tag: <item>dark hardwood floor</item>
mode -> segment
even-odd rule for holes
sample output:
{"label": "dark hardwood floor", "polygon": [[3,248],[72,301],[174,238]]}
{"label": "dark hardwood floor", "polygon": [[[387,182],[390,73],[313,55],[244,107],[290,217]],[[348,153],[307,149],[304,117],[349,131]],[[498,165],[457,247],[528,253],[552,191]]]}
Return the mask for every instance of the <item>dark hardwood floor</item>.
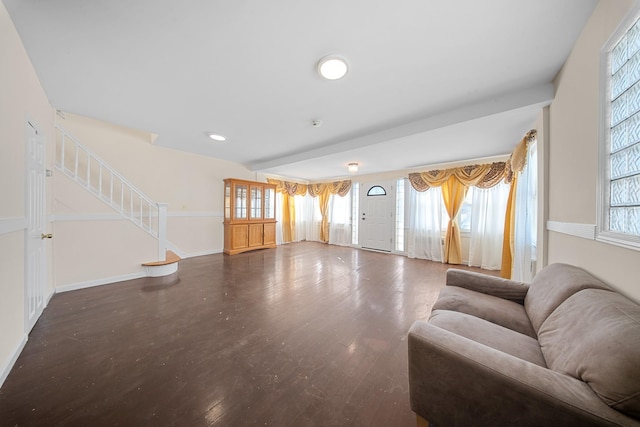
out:
{"label": "dark hardwood floor", "polygon": [[297,243],[266,250],[229,256],[221,254],[182,260],[177,275],[171,278],[146,278],[55,295],[30,335],[28,343],[0,391],[0,426],[232,426],[257,425],[292,426],[415,426],[415,417],[409,407],[406,334],[414,320],[427,317],[443,283],[448,265],[316,243]]}

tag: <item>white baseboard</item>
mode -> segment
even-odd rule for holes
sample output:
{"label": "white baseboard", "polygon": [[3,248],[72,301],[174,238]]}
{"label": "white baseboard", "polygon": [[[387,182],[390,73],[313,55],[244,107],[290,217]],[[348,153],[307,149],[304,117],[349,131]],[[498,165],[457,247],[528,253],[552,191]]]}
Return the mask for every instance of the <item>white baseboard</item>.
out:
{"label": "white baseboard", "polygon": [[214,250],[210,250],[185,254],[184,256],[181,256],[181,258],[188,258],[217,254],[221,253],[224,251],[221,249],[216,249]]}
{"label": "white baseboard", "polygon": [[2,368],[0,372],[0,388],[8,376],[10,372],[14,366],[19,356],[27,343],[28,337],[25,333],[21,340],[16,347],[11,357],[8,361]]}
{"label": "white baseboard", "polygon": [[[56,286],[55,293],[61,293],[65,292],[110,284],[123,281],[141,278],[149,276],[148,272],[144,271],[123,275],[91,280],[88,281]],[[214,250],[209,250],[200,252],[186,253],[173,251],[183,259],[207,255],[217,254],[222,253],[222,249],[216,249]]]}
{"label": "white baseboard", "polygon": [[146,277],[160,277],[167,276],[174,273],[178,270],[178,262],[174,262],[169,264],[152,266],[145,266]]}
{"label": "white baseboard", "polygon": [[138,272],[124,275],[98,279],[82,282],[71,284],[56,286],[55,292],[59,293],[82,289],[98,286],[110,284],[118,282],[140,278],[148,276],[145,271]]}

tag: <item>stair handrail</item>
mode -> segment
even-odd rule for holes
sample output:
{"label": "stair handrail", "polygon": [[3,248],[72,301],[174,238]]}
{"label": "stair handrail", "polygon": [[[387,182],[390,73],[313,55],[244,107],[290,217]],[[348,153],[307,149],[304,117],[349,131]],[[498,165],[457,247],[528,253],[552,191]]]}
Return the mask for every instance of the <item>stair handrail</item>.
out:
{"label": "stair handrail", "polygon": [[[168,204],[155,201],[132,183],[99,156],[85,146],[76,138],[56,122],[55,127],[60,133],[60,139],[56,138],[55,159],[55,166],[71,179],[85,188],[121,215],[158,240],[158,261],[164,261],[166,257],[167,243],[166,239],[167,217]],[[73,169],[68,169],[65,164],[65,148],[68,139],[74,144],[73,157]],[[86,175],[87,179],[84,183],[79,172],[79,151],[83,151],[87,158]],[[98,175],[97,194],[93,191],[91,179],[91,166],[93,160],[99,167]],[[114,199],[114,178],[121,183],[119,204]],[[103,174],[105,170],[109,181],[109,194],[103,193]],[[150,208],[147,217],[149,226],[145,226],[143,212],[144,202]],[[124,205],[125,191],[129,192],[130,205],[128,214]],[[138,212],[134,213],[134,195],[140,202]],[[154,229],[152,225],[152,218],[158,220]]]}

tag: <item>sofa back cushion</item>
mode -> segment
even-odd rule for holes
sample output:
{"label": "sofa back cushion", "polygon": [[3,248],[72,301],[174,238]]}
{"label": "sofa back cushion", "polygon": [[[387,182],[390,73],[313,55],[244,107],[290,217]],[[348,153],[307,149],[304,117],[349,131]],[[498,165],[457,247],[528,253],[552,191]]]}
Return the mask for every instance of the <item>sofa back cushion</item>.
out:
{"label": "sofa back cushion", "polygon": [[611,407],[635,418],[640,418],[640,306],[619,294],[612,291],[590,289],[579,292],[570,297],[556,309],[540,327],[538,338],[543,355],[550,369],[572,376],[587,383],[602,400]]}
{"label": "sofa back cushion", "polygon": [[536,275],[531,283],[524,302],[525,309],[535,332],[538,333],[540,326],[554,310],[568,298],[579,291],[590,288],[611,290],[612,289],[601,281],[582,269],[571,265],[558,263],[549,265],[543,269]]}

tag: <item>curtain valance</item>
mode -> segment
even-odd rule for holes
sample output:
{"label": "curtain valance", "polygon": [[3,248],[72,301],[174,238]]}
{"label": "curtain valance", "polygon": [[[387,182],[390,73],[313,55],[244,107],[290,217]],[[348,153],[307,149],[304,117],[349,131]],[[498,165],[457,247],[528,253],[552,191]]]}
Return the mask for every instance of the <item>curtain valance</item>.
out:
{"label": "curtain valance", "polygon": [[284,181],[268,178],[268,183],[276,185],[276,191],[290,197],[283,197],[283,241],[293,241],[295,237],[295,205],[292,198],[297,195],[303,196],[308,194],[319,199],[319,206],[322,219],[320,226],[320,239],[325,242],[329,241],[328,207],[330,195],[346,196],[350,191],[352,184],[351,180],[338,181],[327,183],[302,184],[298,183]]}
{"label": "curtain valance", "polygon": [[350,191],[352,184],[351,180],[338,181],[327,183],[304,184],[279,180],[268,178],[267,181],[271,184],[275,184],[277,192],[291,196],[299,195],[302,196],[308,194],[313,197],[317,197],[322,194],[328,191],[331,194],[336,194],[342,197],[346,196]]}
{"label": "curtain valance", "polygon": [[416,191],[423,192],[432,187],[440,187],[448,181],[452,176],[463,185],[468,186],[474,186],[482,188],[489,188],[495,186],[505,178],[507,169],[506,162],[495,162],[491,164],[473,165],[469,165],[457,168],[453,168],[442,170],[433,170],[425,172],[409,174],[409,180],[411,184]]}
{"label": "curtain valance", "polygon": [[505,172],[505,181],[510,184],[514,177],[514,173],[520,173],[526,165],[527,154],[528,150],[528,144],[537,138],[537,130],[531,129],[514,149],[507,162],[507,169]]}
{"label": "curtain valance", "polygon": [[450,176],[454,176],[459,182],[468,187],[473,186],[481,188],[489,188],[494,186],[503,181],[510,184],[513,179],[514,174],[522,171],[526,165],[527,151],[528,143],[536,138],[537,134],[537,130],[531,129],[516,147],[506,162],[495,162],[490,164],[470,165],[442,170],[433,170],[425,172],[413,173],[409,173],[409,180],[412,186],[416,191],[423,192],[432,187],[440,187],[449,180]]}
{"label": "curtain valance", "polygon": [[302,196],[306,195],[307,191],[307,185],[305,184],[285,181],[268,178],[267,181],[268,183],[276,185],[276,192],[292,196],[298,195]]}

